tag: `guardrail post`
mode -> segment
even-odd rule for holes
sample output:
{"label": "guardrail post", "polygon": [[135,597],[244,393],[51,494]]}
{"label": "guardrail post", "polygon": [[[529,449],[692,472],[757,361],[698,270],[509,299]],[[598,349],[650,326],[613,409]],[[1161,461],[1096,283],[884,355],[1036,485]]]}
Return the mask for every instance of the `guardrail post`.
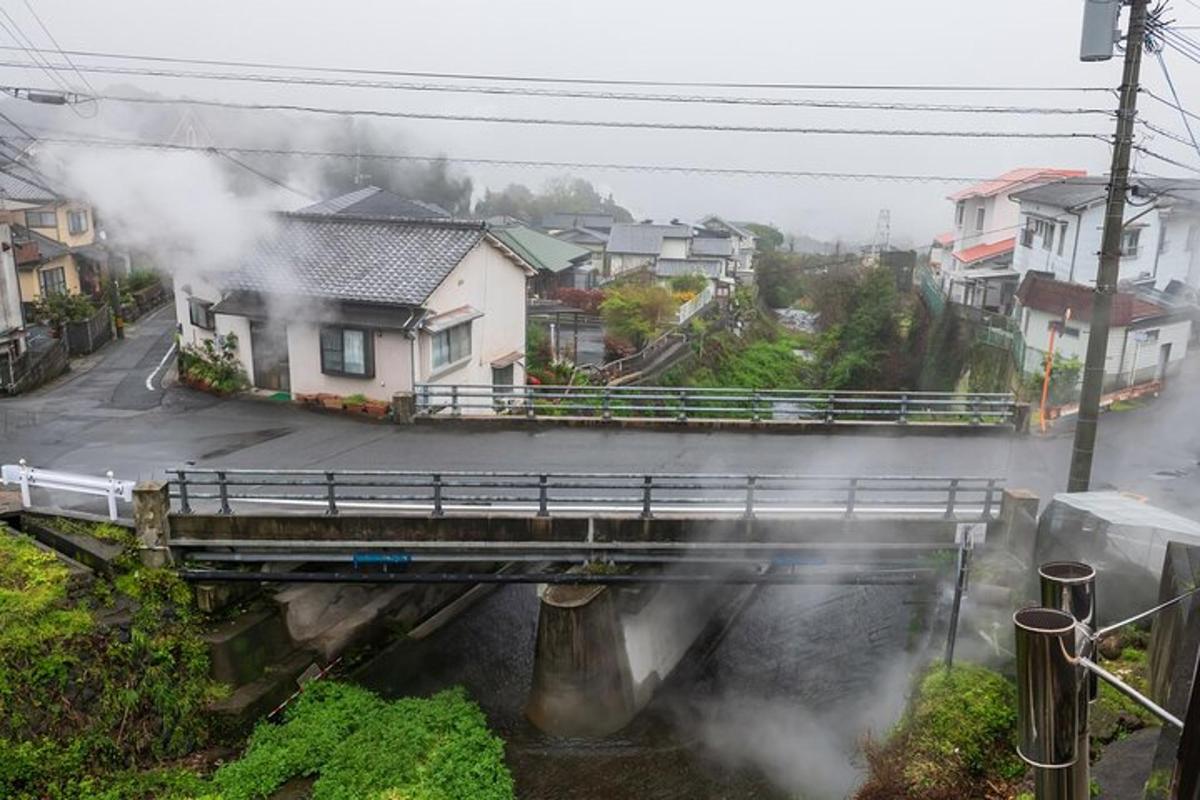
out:
{"label": "guardrail post", "polygon": [[908,394],[902,394],[900,402],[900,411],[898,420],[899,424],[907,424],[908,418],[908,407],[909,399]]}
{"label": "guardrail post", "polygon": [[853,514],[855,509],[858,486],[858,478],[851,478],[849,485],[847,499],[846,515],[848,516]]}
{"label": "guardrail post", "polygon": [[946,510],[944,516],[948,519],[953,518],[956,501],[956,496],[958,491],[959,481],[958,477],[950,480],[948,493]]}
{"label": "guardrail post", "polygon": [[325,471],[327,490],[327,499],[328,505],[326,511],[326,515],[333,516],[339,514],[336,502],[336,492],[335,473],[331,471]]}
{"label": "guardrail post", "polygon": [[22,458],[18,460],[19,470],[19,482],[22,506],[27,509],[32,505],[31,501],[30,484],[30,469],[27,465],[26,460]]}
{"label": "guardrail post", "polygon": [[109,470],[105,472],[108,480],[108,485],[106,491],[106,496],[109,515],[110,520],[114,521],[118,520],[117,503],[118,490],[113,471]]}
{"label": "guardrail post", "polygon": [[751,475],[747,477],[746,495],[745,516],[748,519],[752,519],[754,515],[754,507],[756,480],[756,476]]}
{"label": "guardrail post", "polygon": [[645,520],[651,518],[652,514],[651,509],[652,499],[653,477],[650,475],[645,475],[643,485],[643,505],[642,516]]}
{"label": "guardrail post", "polygon": [[219,514],[228,515],[232,514],[232,510],[229,503],[226,473],[222,471],[217,471],[217,476],[220,504]]}
{"label": "guardrail post", "polygon": [[972,397],[972,417],[971,424],[975,426],[982,424],[980,401],[978,395]]}
{"label": "guardrail post", "polygon": [[761,417],[759,407],[759,395],[757,391],[753,391],[751,397],[751,403],[752,421],[757,422],[761,421]]}
{"label": "guardrail post", "polygon": [[612,419],[611,402],[611,394],[609,386],[605,386],[602,393],[602,419],[607,421]]}
{"label": "guardrail post", "polygon": [[432,474],[433,505],[433,517],[439,517],[443,516],[443,493],[442,478],[440,474]]}
{"label": "guardrail post", "polygon": [[451,385],[451,410],[452,416],[457,417],[461,416],[461,411],[459,401],[459,388],[457,384]]}
{"label": "guardrail post", "polygon": [[681,389],[679,392],[679,397],[680,407],[677,419],[681,422],[687,422],[687,393],[685,389]]}
{"label": "guardrail post", "polygon": [[964,537],[959,549],[958,554],[955,587],[952,605],[944,660],[946,669],[950,669],[953,665],[958,626],[961,610],[962,599],[966,589],[970,564],[971,550],[971,536],[970,532],[964,532]]}
{"label": "guardrail post", "polygon": [[993,503],[993,496],[995,489],[995,479],[988,479],[982,517],[985,521],[990,520]]}
{"label": "guardrail post", "polygon": [[526,414],[527,418],[532,419],[536,416],[536,411],[533,397],[534,393],[533,387],[529,386],[525,386],[526,400]]}
{"label": "guardrail post", "polygon": [[835,411],[834,407],[835,403],[835,399],[833,395],[828,396],[825,411],[825,423],[832,426],[835,421]]}
{"label": "guardrail post", "polygon": [[181,469],[176,471],[178,479],[179,488],[180,514],[191,514],[192,510],[190,506],[188,494],[188,484],[186,475],[186,471]]}
{"label": "guardrail post", "polygon": [[549,516],[548,505],[548,476],[542,473],[539,477],[539,500],[538,517],[544,517]]}

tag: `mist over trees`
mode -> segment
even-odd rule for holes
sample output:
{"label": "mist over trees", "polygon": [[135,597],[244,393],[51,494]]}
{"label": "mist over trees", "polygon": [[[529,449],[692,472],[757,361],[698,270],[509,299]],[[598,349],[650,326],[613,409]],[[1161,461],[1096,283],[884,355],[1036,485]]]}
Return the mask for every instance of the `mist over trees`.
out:
{"label": "mist over trees", "polygon": [[611,194],[603,197],[588,180],[563,177],[548,180],[540,192],[535,192],[523,184],[510,184],[501,191],[488,190],[475,206],[475,215],[479,217],[510,216],[533,222],[540,220],[545,214],[556,211],[580,213],[597,212],[611,214],[617,222],[630,222],[634,219],[630,211],[615,202]]}

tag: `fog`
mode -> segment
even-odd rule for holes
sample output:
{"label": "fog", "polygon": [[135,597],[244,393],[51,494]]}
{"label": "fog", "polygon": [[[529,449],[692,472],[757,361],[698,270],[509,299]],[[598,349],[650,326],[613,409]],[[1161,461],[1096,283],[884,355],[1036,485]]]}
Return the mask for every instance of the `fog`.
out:
{"label": "fog", "polygon": [[[1005,3],[929,0],[915,5],[876,0],[848,5],[780,2],[649,4],[615,0],[600,7],[533,0],[499,5],[475,1],[323,4],[306,0],[193,4],[128,0],[115,8],[77,0],[38,2],[38,12],[63,47],[118,53],[283,62],[290,64],[450,72],[668,80],[1116,86],[1120,63],[1082,64],[1077,60],[1081,0],[1015,0]],[[986,177],[1017,166],[1073,167],[1100,173],[1107,165],[1108,145],[1093,139],[1046,140],[914,138],[580,128],[410,120],[375,124],[388,151],[465,158],[487,158]],[[828,110],[519,97],[88,75],[100,92],[129,93],[131,83],[142,92],[239,102],[301,103],[346,108],[465,114],[765,125],[1109,133],[1111,120],[1102,116],[1048,116]],[[859,242],[872,239],[879,209],[890,208],[893,241],[921,245],[950,224],[950,205],[945,199],[959,184],[745,178],[573,169],[641,218],[695,218],[707,213],[771,222],[792,233]],[[964,93],[940,94],[833,90],[788,95],[875,101],[1113,107],[1111,94]],[[126,130],[130,107],[114,101],[102,102],[94,119],[79,119],[62,107],[45,109],[7,98],[0,105],[15,117],[82,132]],[[517,181],[535,188],[564,170],[464,165],[454,174],[471,179],[475,196]],[[257,142],[264,112],[230,112],[208,125],[214,145]],[[281,114],[290,142],[321,141],[339,118]],[[1167,54],[1184,103],[1200,86],[1197,66]],[[1144,99],[1143,116],[1175,131],[1182,130],[1174,111]],[[47,87],[42,72],[7,67],[8,83]],[[1171,157],[1196,160],[1182,145],[1159,138],[1142,142]],[[36,42],[47,44],[24,8],[16,3],[10,11]],[[1142,72],[1150,89],[1165,91],[1162,75],[1149,57]],[[312,189],[304,170],[289,161],[284,178]],[[1200,21],[1200,11],[1184,5],[1172,14],[1182,24]],[[1179,170],[1141,158],[1140,168],[1160,174]],[[745,90],[741,95],[772,96],[768,90]],[[9,50],[4,57],[13,63],[25,55]],[[695,94],[701,90],[648,90]]]}

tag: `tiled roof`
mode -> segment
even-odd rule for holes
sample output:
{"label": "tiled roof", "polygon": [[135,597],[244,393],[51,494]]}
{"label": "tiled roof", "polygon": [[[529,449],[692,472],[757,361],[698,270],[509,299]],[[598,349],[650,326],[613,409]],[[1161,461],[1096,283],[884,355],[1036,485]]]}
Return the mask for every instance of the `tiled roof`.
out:
{"label": "tiled roof", "polygon": [[1018,200],[1043,204],[1065,209],[1088,205],[1094,202],[1102,201],[1107,197],[1107,177],[1096,176],[1076,179],[1069,182],[1054,182],[1021,190],[1013,195]]}
{"label": "tiled roof", "polygon": [[413,305],[421,305],[449,273],[486,235],[483,223],[362,218],[294,213],[280,215],[271,234],[250,248],[238,268],[225,276],[224,288],[284,295],[293,295],[362,302]]}
{"label": "tiled roof", "polygon": [[605,230],[612,228],[615,222],[614,217],[610,214],[602,212],[552,212],[542,216],[541,227],[550,230],[559,230],[578,227]]}
{"label": "tiled roof", "polygon": [[1048,168],[1018,168],[1005,173],[995,178],[970,187],[950,196],[949,200],[956,201],[974,197],[988,197],[1011,191],[1023,186],[1049,182],[1060,179],[1086,176],[1086,171]]}
{"label": "tiled roof", "polygon": [[1015,236],[998,242],[978,245],[958,252],[953,253],[954,258],[964,264],[970,265],[1014,251]]}
{"label": "tiled roof", "polygon": [[755,238],[753,233],[746,227],[751,223],[729,221],[715,214],[710,214],[701,220],[700,224],[704,227],[711,229],[714,223],[738,236],[745,238]]}
{"label": "tiled roof", "polygon": [[581,262],[590,260],[592,253],[587,249],[522,225],[489,228],[491,234],[536,269],[557,273]]}
{"label": "tiled roof", "polygon": [[608,253],[647,255],[657,255],[661,253],[664,238],[690,238],[692,234],[691,226],[678,224],[662,225],[643,223],[618,223],[613,226],[607,246]]}
{"label": "tiled roof", "polygon": [[403,197],[380,187],[368,186],[300,209],[297,213],[352,216],[389,217],[409,219],[447,219],[451,217],[450,213],[437,205]]}
{"label": "tiled roof", "polygon": [[49,203],[57,200],[55,193],[37,181],[37,177],[30,173],[21,166],[13,162],[0,162],[0,198],[29,203]]}
{"label": "tiled roof", "polygon": [[[1024,306],[1056,316],[1063,316],[1068,308],[1072,311],[1072,319],[1090,323],[1095,293],[1093,287],[1056,280],[1028,272],[1017,291],[1017,297]],[[1122,327],[1138,321],[1167,315],[1168,310],[1133,294],[1118,292],[1113,299],[1111,326]]]}
{"label": "tiled roof", "polygon": [[955,240],[955,235],[954,231],[938,234],[934,239],[934,243],[944,248],[947,248],[952,246]]}
{"label": "tiled roof", "polygon": [[577,226],[572,228],[561,230],[554,234],[555,238],[574,243],[586,242],[596,244],[603,245],[607,243],[609,236],[607,232],[595,229]]}

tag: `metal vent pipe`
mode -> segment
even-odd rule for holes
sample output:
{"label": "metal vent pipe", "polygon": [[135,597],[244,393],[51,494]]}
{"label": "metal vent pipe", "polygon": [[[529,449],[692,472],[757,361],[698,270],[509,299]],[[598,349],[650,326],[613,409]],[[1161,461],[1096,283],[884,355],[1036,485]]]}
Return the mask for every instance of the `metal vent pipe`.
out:
{"label": "metal vent pipe", "polygon": [[[1043,564],[1039,569],[1041,606],[1062,611],[1070,615],[1075,622],[1075,642],[1077,655],[1093,660],[1095,644],[1092,635],[1097,628],[1095,580],[1097,574],[1092,566],[1079,562],[1062,561]],[[1076,760],[1074,765],[1060,775],[1046,776],[1046,793],[1037,792],[1037,797],[1066,798],[1073,800],[1088,800],[1090,796],[1090,746],[1089,703],[1098,696],[1098,679],[1094,673],[1081,672],[1078,699]]]}
{"label": "metal vent pipe", "polygon": [[[1039,771],[1063,772],[1069,770],[1078,760],[1078,731],[1080,673],[1076,657],[1076,626],[1074,618],[1066,612],[1047,608],[1027,608],[1014,613],[1018,695],[1018,755]],[[1053,774],[1054,783],[1064,789],[1066,782]],[[1072,800],[1066,794],[1058,794],[1058,800]],[[1039,793],[1039,799],[1052,796]]]}

